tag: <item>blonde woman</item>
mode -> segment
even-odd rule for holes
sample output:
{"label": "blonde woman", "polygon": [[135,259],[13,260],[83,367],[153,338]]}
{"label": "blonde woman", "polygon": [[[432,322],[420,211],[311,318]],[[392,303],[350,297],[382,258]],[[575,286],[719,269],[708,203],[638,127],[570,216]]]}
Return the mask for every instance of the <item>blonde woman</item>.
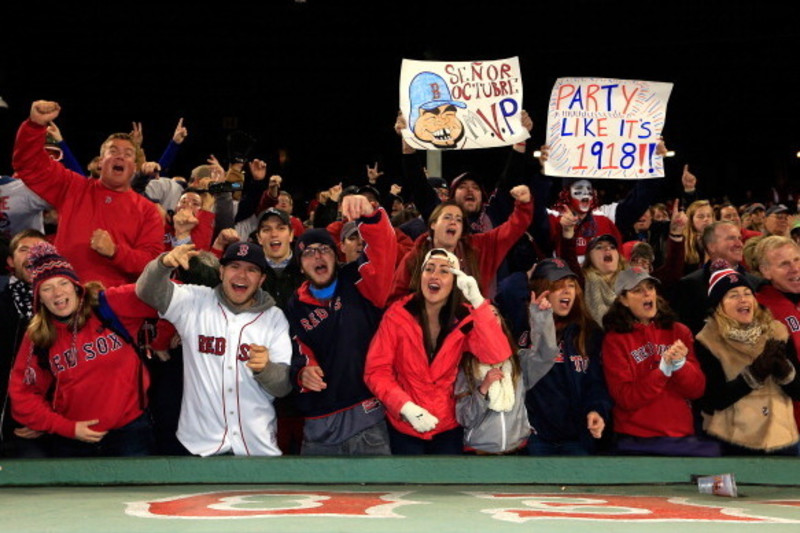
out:
{"label": "blonde woman", "polygon": [[684,228],[684,245],[685,249],[684,270],[684,274],[689,274],[701,266],[705,261],[705,253],[702,244],[701,239],[704,228],[714,221],[714,216],[713,209],[709,201],[705,200],[697,200],[688,206],[686,213],[689,222]]}
{"label": "blonde woman", "polygon": [[774,318],[768,310],[757,303],[750,281],[738,272],[716,262],[712,268],[723,267],[710,275],[708,294],[713,311],[705,326],[697,336],[697,355],[706,377],[706,390],[701,402],[704,431],[721,441],[723,455],[752,455],[771,454],[796,456],[798,452],[798,431],[793,414],[792,399],[800,399],[800,378],[796,370],[797,358],[786,326]]}
{"label": "blonde woman", "polygon": [[625,269],[627,264],[619,252],[617,239],[613,235],[605,234],[593,238],[587,246],[583,267],[585,302],[588,311],[598,325],[602,325],[604,316],[616,298],[614,287],[618,273]]}

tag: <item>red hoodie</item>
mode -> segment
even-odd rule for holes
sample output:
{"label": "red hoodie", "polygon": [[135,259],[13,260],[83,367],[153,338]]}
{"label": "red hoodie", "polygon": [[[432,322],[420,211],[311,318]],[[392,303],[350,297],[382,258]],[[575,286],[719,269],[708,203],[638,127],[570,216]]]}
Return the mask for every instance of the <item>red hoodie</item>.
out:
{"label": "red hoodie", "polygon": [[[669,329],[659,329],[652,322],[647,326],[637,323],[631,333],[608,332],[604,338],[602,352],[604,371],[609,392],[615,403],[612,412],[615,432],[641,437],[682,437],[694,434],[692,413],[690,401],[701,397],[705,388],[705,377],[695,356],[693,338],[689,329],[684,324],[676,323]],[[679,338],[688,348],[687,360],[683,367],[668,377],[659,369],[662,353]]]}

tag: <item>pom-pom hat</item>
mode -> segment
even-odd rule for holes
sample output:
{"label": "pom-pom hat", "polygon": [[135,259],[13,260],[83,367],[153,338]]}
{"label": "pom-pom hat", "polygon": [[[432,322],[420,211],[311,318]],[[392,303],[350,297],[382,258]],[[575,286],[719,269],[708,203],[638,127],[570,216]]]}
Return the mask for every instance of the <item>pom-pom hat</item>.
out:
{"label": "pom-pom hat", "polygon": [[39,242],[31,248],[28,260],[28,265],[30,269],[33,294],[33,312],[38,312],[40,304],[39,299],[39,289],[41,284],[49,279],[57,277],[63,277],[68,279],[76,286],[76,290],[79,295],[82,295],[83,289],[79,278],[73,267],[69,261],[58,253],[57,249],[50,242]]}

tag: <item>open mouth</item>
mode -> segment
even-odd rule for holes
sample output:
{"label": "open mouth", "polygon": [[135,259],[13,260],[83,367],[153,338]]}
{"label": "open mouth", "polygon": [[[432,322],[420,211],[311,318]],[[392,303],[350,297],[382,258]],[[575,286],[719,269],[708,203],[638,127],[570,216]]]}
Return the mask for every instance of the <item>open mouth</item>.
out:
{"label": "open mouth", "polygon": [[124,167],[125,166],[116,164],[112,166],[112,170],[115,172],[116,172],[120,173],[124,171]]}
{"label": "open mouth", "polygon": [[643,308],[646,312],[650,313],[655,311],[655,301],[651,300],[648,300],[643,302]]}
{"label": "open mouth", "polygon": [[609,253],[605,254],[604,254],[602,258],[603,262],[608,263],[612,263],[614,258],[613,259],[613,255]]}
{"label": "open mouth", "polygon": [[244,293],[248,290],[248,286],[246,284],[233,282],[231,283],[231,287],[235,293]]}
{"label": "open mouth", "polygon": [[428,289],[431,294],[437,294],[441,289],[441,287],[439,283],[434,282],[430,282],[427,286]]}
{"label": "open mouth", "polygon": [[450,130],[446,128],[441,129],[430,133],[432,136],[439,141],[447,141],[452,139]]}
{"label": "open mouth", "polygon": [[268,245],[270,249],[274,252],[276,252],[280,249],[282,245],[281,241],[270,241]]}

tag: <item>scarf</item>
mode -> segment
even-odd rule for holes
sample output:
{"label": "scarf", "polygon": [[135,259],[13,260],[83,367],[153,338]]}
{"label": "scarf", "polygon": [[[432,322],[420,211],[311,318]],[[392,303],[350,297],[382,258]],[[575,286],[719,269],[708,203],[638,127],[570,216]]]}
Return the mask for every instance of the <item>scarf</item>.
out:
{"label": "scarf", "polygon": [[515,395],[512,377],[513,368],[510,358],[505,361],[494,365],[479,363],[478,368],[479,380],[482,381],[490,369],[495,368],[500,368],[504,375],[503,379],[493,382],[490,386],[487,395],[489,409],[498,412],[508,412],[512,410],[515,400]]}
{"label": "scarf", "polygon": [[33,313],[33,298],[32,285],[11,275],[8,286],[16,310],[19,316],[31,320]]}

